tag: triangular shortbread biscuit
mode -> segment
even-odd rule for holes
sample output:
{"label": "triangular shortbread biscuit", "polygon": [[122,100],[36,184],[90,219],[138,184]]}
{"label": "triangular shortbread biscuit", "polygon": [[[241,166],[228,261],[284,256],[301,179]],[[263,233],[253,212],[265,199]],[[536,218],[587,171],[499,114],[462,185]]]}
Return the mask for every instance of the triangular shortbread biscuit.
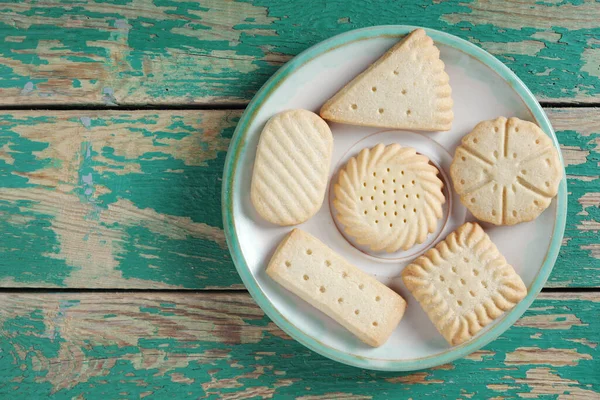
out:
{"label": "triangular shortbread biscuit", "polygon": [[323,105],[319,114],[325,119],[336,122],[357,125],[404,129],[434,131],[450,130],[453,117],[451,91],[448,74],[444,71],[444,63],[439,57],[440,51],[422,29],[417,29],[408,35],[362,73],[355,78]]}

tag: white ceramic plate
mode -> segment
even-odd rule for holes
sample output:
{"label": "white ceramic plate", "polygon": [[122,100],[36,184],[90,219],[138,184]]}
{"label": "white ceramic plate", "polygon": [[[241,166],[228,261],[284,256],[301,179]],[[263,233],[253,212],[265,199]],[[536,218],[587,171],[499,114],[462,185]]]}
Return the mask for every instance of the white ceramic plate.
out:
{"label": "white ceramic plate", "polygon": [[430,158],[439,168],[444,181],[447,201],[443,221],[426,242],[407,251],[390,254],[370,253],[352,244],[341,232],[332,213],[330,188],[320,211],[310,220],[298,227],[315,236],[352,263],[399,292],[408,302],[406,314],[387,343],[377,349],[365,345],[332,320],[273,282],[265,273],[266,266],[278,243],[293,228],[276,226],[263,221],[253,208],[249,197],[251,177],[259,136],[267,120],[277,113],[287,109],[302,108],[317,112],[325,101],[415,27],[399,26],[383,26],[352,31],[327,40],[303,52],[279,70],[256,95],[241,118],[231,144],[226,162],[223,184],[223,208],[225,232],[236,267],[250,293],[271,319],[291,336],[311,349],[340,362],[371,369],[392,370],[412,370],[436,366],[466,355],[478,349],[508,329],[528,307],[544,284],[554,264],[561,243],[566,217],[566,182],[561,182],[559,194],[548,209],[535,221],[508,227],[482,226],[529,288],[529,295],[512,310],[487,327],[472,340],[460,346],[449,347],[399,279],[400,272],[409,262],[442,239],[463,222],[475,220],[453,192],[449,176],[449,168],[454,151],[461,138],[480,121],[503,116],[514,116],[536,122],[558,144],[550,123],[542,109],[525,85],[505,66],[485,51],[459,38],[438,31],[426,30],[440,50],[451,83],[455,117],[451,131],[426,133],[387,130],[330,123],[334,138],[334,147],[330,176],[334,177],[348,158],[357,154],[361,149],[381,142],[413,147]]}

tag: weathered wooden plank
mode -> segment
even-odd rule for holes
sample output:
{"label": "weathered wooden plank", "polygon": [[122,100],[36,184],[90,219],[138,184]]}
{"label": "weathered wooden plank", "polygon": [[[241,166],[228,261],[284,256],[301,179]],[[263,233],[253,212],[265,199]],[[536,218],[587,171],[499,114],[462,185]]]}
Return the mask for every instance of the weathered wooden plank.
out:
{"label": "weathered wooden plank", "polygon": [[[241,111],[138,111],[134,112],[82,111],[41,112],[17,111],[0,115],[0,231],[4,232],[0,245],[0,287],[139,288],[242,288],[226,248],[220,212],[220,188],[223,163],[231,135]],[[600,245],[598,240],[600,195],[598,191],[600,119],[598,109],[547,109],[557,131],[567,165],[570,192],[567,229],[563,248],[548,285],[554,287],[600,287]]]}
{"label": "weathered wooden plank", "polygon": [[367,371],[339,364],[315,354],[288,337],[267,318],[246,293],[229,294],[215,293],[191,294],[138,293],[118,294],[27,294],[0,294],[0,334],[0,393],[20,398],[44,398],[51,394],[59,398],[134,398],[154,395],[158,397],[232,399],[306,396],[311,399],[330,398],[366,399],[373,398],[527,398],[600,399],[600,293],[578,293],[543,294],[517,323],[497,340],[467,358],[429,370],[410,373],[388,373]]}
{"label": "weathered wooden plank", "polygon": [[223,232],[220,211],[221,175],[228,143],[240,113],[236,111],[142,112],[127,113],[95,111],[63,112],[17,112],[0,116],[0,231],[4,232],[0,246],[0,286],[54,286],[119,288],[239,287],[239,279],[230,261]]}
{"label": "weathered wooden plank", "polygon": [[412,1],[305,1],[300,8],[294,3],[263,0],[239,1],[126,0],[115,2],[74,0],[52,2],[0,2],[0,104],[150,104],[235,103],[246,102],[274,71],[293,56],[321,40],[352,29],[376,25],[393,24],[421,25],[449,32],[479,45],[495,55],[517,73],[542,101],[593,102],[600,98],[600,6],[595,0],[527,2],[516,0],[502,2],[453,0],[441,2],[432,0]]}
{"label": "weathered wooden plank", "polygon": [[598,236],[600,216],[600,109],[564,109],[556,108],[546,110],[557,134],[565,162],[568,182],[568,215],[563,245],[552,274],[547,285],[552,287],[589,286],[600,287],[600,240]]}

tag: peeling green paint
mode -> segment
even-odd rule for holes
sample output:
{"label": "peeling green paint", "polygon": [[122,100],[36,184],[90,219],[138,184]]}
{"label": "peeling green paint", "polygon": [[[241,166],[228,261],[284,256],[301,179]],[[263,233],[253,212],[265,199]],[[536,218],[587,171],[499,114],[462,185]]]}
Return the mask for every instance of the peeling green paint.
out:
{"label": "peeling green paint", "polygon": [[0,282],[7,280],[14,285],[32,282],[43,282],[43,286],[60,286],[73,269],[68,265],[64,261],[58,258],[60,239],[51,228],[52,215],[34,210],[33,202],[25,200],[11,202],[0,199],[0,230],[2,237],[0,244]]}
{"label": "peeling green paint", "polygon": [[[569,286],[598,286],[598,276],[600,276],[600,258],[592,250],[598,242],[598,230],[592,226],[588,228],[583,228],[588,224],[600,221],[600,209],[597,205],[584,207],[580,200],[588,194],[598,193],[600,166],[600,126],[595,131],[585,135],[573,130],[558,131],[556,136],[564,149],[576,149],[582,153],[588,153],[584,163],[566,166],[566,171],[568,179],[568,207],[567,224],[564,237],[569,241],[562,247],[549,282]],[[560,110],[556,109],[554,113],[568,113],[568,109]]]}
{"label": "peeling green paint", "polygon": [[[43,189],[53,193],[55,189],[35,182],[35,177],[57,174],[56,169],[73,175],[68,190],[86,207],[73,232],[86,231],[82,238],[67,238],[55,228],[62,207],[47,208],[41,200],[19,204],[12,201],[3,201],[0,225],[8,237],[2,244],[8,256],[0,260],[0,282],[45,286],[50,285],[73,285],[72,275],[78,277],[85,265],[106,274],[102,267],[89,264],[93,260],[110,260],[113,264],[110,270],[119,275],[119,285],[127,286],[137,282],[145,282],[145,287],[156,285],[189,288],[241,286],[240,282],[222,238],[220,206],[221,177],[227,145],[239,115],[238,111],[190,112],[115,112],[108,114],[84,111],[57,117],[45,112],[38,115],[11,113],[0,116],[0,190]],[[557,287],[587,287],[599,285],[600,257],[593,221],[600,221],[598,206],[582,206],[581,199],[597,192],[600,131],[558,130],[557,135],[566,155],[573,154],[577,159],[567,167],[569,199],[566,239],[548,284]],[[183,218],[197,224],[205,224],[206,234],[172,233],[170,218]],[[53,136],[38,135],[54,126],[63,135],[66,128],[74,133],[55,144],[50,141]],[[56,146],[71,142],[72,155],[48,156]],[[551,117],[559,118],[581,109],[552,110]],[[91,280],[78,280],[78,284],[93,288],[100,280],[100,275]],[[109,210],[124,201],[136,210]],[[73,255],[70,249],[81,249],[88,257]],[[143,210],[151,210],[154,216],[138,217]],[[108,253],[103,256],[96,254],[98,245]],[[33,250],[24,254],[18,250],[26,247]],[[211,115],[221,115],[216,121],[211,122]],[[139,143],[147,141],[142,150]]]}
{"label": "peeling green paint", "polygon": [[[301,5],[263,0],[241,1],[107,0],[58,2],[13,2],[0,4],[0,103],[28,105],[37,103],[88,104],[238,104],[247,102],[281,64],[316,42],[351,29],[384,24],[422,25],[451,33],[484,47],[512,68],[542,101],[597,102],[599,97],[600,8],[585,0],[542,0],[532,4],[483,2],[473,0],[372,2],[308,0]],[[379,373],[350,368],[320,357],[285,336],[249,302],[237,311],[223,308],[223,304],[202,302],[184,307],[181,300],[155,301],[149,296],[124,313],[127,303],[106,301],[100,293],[91,312],[76,295],[55,300],[52,295],[36,294],[36,302],[10,308],[4,300],[0,325],[0,397],[107,398],[173,397],[178,398],[291,398],[301,394],[318,397],[443,398],[600,397],[598,299],[539,299],[517,324],[479,353],[439,369],[410,373]],[[0,287],[98,287],[107,281],[115,287],[224,288],[241,285],[224,244],[219,203],[222,169],[227,141],[231,137],[239,112],[208,125],[188,112],[126,112],[101,115],[96,112],[77,112],[66,118],[49,111],[36,115],[8,112],[0,117]],[[600,130],[584,133],[565,128],[557,133],[563,149],[575,158],[568,168],[569,212],[565,241],[548,285],[560,287],[600,286],[600,249],[597,242]],[[200,312],[205,315],[188,326],[184,319]],[[75,133],[58,142],[65,129]],[[149,140],[139,152],[141,138]],[[100,325],[92,325],[96,312]]]}
{"label": "peeling green paint", "polygon": [[[228,142],[240,112],[208,112],[205,117],[211,122],[204,124],[204,113],[190,112],[164,114],[153,112],[103,114],[85,111],[68,113],[59,117],[5,114],[0,117],[0,226],[6,237],[0,244],[6,255],[0,259],[0,285],[24,284],[38,286],[84,285],[94,287],[99,280],[105,281],[107,272],[114,274],[126,285],[130,282],[193,288],[240,285],[240,281],[225,246],[220,211],[221,174]],[[122,212],[129,216],[127,220],[115,219]],[[85,281],[84,269],[95,277]],[[127,141],[136,136],[138,143]],[[36,200],[18,201],[23,197]],[[31,252],[21,252],[26,246]],[[181,225],[173,231],[173,224]]]}
{"label": "peeling green paint", "polygon": [[[129,337],[128,328],[115,329],[113,325],[105,325],[108,335],[104,337],[84,334],[90,328],[97,329],[93,312],[83,320],[77,315],[86,309],[76,303],[65,311],[65,319],[71,318],[68,337],[58,328],[58,336],[54,337],[55,324],[46,318],[40,310],[30,311],[23,309],[0,317],[0,332],[11,340],[0,341],[0,393],[22,396],[46,397],[52,393],[56,399],[85,398],[139,398],[145,393],[160,397],[220,399],[229,395],[236,398],[292,398],[303,395],[343,398],[351,395],[377,399],[400,398],[469,398],[492,398],[498,396],[505,398],[533,397],[542,392],[549,398],[571,395],[575,398],[593,398],[600,393],[600,322],[597,317],[600,303],[580,298],[538,299],[519,323],[478,353],[440,368],[410,373],[375,372],[349,367],[321,357],[282,335],[262,313],[244,317],[244,322],[238,322],[244,311],[231,309],[229,316],[214,315],[210,311],[197,321],[193,330],[186,328],[189,312],[194,313],[194,301],[170,308],[165,313],[160,301],[131,298],[134,303],[149,302],[137,312],[128,311],[117,315],[122,327],[137,326],[139,338]],[[580,321],[569,326],[530,326],[531,321],[539,321],[565,313]],[[202,300],[197,303],[200,308],[209,310],[218,305]],[[539,358],[533,352],[523,359],[517,355],[524,351],[539,349]],[[549,349],[563,358],[542,358]],[[232,298],[227,301],[241,301],[243,298]],[[98,323],[111,324],[103,318]]]}
{"label": "peeling green paint", "polygon": [[228,286],[239,284],[240,280],[233,266],[228,253],[215,242],[189,237],[184,240],[171,239],[163,235],[159,235],[142,226],[126,227],[125,232],[129,240],[123,245],[123,253],[116,253],[116,258],[119,262],[119,269],[125,279],[136,278],[190,288],[209,286],[220,286],[223,281]]}
{"label": "peeling green paint", "polygon": [[[307,47],[334,35],[353,29],[376,25],[393,24],[421,25],[444,31],[482,45],[494,43],[489,49],[518,74],[539,98],[555,101],[597,101],[600,91],[600,78],[594,64],[598,43],[590,38],[600,38],[600,28],[590,21],[600,18],[600,9],[585,1],[539,2],[527,7],[518,2],[510,2],[504,7],[500,3],[456,0],[440,2],[428,0],[392,2],[365,2],[337,0],[323,5],[320,0],[308,0],[302,6],[266,0],[211,2],[203,5],[193,1],[162,0],[145,3],[144,13],[138,13],[135,2],[131,0],[117,4],[97,1],[63,7],[60,3],[4,5],[4,19],[0,18],[0,37],[25,37],[20,41],[6,42],[0,49],[0,88],[11,89],[10,102],[14,100],[29,81],[37,88],[26,97],[32,102],[68,102],[73,96],[95,104],[198,103],[214,101],[236,103],[248,101],[256,91],[281,64]],[[538,50],[534,55],[514,51],[535,42]],[[53,82],[48,76],[59,76],[67,79]],[[515,17],[507,20],[506,15],[513,12]],[[53,68],[59,68],[55,74],[48,74]],[[583,19],[575,18],[579,9]],[[35,15],[37,23],[29,22]]]}

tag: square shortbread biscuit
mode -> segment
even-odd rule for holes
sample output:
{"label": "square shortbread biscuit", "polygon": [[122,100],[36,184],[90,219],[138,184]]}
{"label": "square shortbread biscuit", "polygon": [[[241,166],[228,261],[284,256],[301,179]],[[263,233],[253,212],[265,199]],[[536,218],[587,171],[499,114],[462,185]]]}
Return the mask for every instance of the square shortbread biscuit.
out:
{"label": "square shortbread biscuit", "polygon": [[349,263],[313,236],[295,228],[279,245],[267,268],[267,274],[278,283],[332,318],[343,326],[365,343],[375,347],[382,345],[389,337],[403,316],[406,304],[403,298],[374,278]]}
{"label": "square shortbread biscuit", "polygon": [[472,338],[484,327],[500,316],[503,312],[512,308],[527,295],[527,289],[522,280],[501,254],[489,237],[477,223],[465,223],[434,248],[429,250],[402,271],[402,279],[408,289],[421,305],[438,330],[451,345],[458,345]]}

